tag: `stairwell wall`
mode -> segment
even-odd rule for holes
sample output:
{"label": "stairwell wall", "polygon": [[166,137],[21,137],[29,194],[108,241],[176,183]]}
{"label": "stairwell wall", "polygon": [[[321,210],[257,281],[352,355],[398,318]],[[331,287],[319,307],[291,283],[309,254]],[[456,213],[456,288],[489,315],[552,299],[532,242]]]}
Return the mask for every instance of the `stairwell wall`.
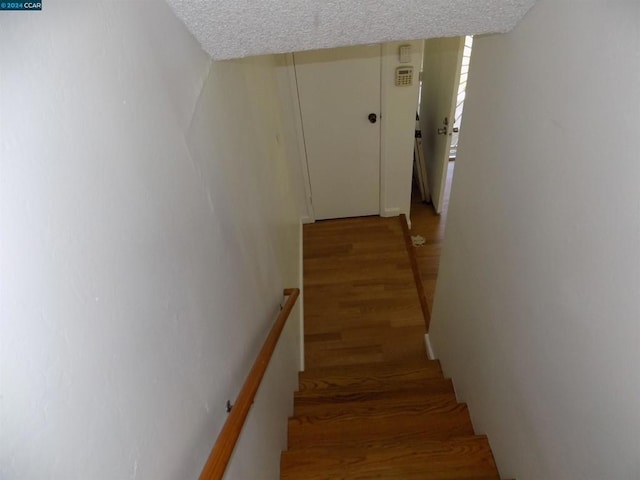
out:
{"label": "stairwell wall", "polygon": [[[300,286],[299,217],[289,178],[289,164],[282,143],[275,56],[213,63],[164,2],[47,2],[42,12],[2,12],[0,19],[0,477],[4,479],[196,479],[225,419],[225,400],[234,400],[279,310],[283,287]],[[279,454],[286,441],[286,418],[290,414],[299,361],[299,325],[294,310],[234,455],[227,478],[278,478]]]}
{"label": "stairwell wall", "polygon": [[477,431],[488,434],[502,477],[524,480],[551,479],[640,479],[640,410],[637,405],[640,398],[640,295],[640,134],[640,4],[628,1],[540,0],[511,33],[475,38],[463,130],[461,135],[431,329],[431,341],[461,400],[468,402]]}

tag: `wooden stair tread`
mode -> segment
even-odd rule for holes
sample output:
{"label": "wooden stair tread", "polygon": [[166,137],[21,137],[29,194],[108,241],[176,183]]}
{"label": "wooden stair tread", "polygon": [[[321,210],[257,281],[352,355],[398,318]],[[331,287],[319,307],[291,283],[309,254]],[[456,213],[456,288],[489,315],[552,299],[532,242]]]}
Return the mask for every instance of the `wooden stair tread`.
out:
{"label": "wooden stair tread", "polygon": [[[419,326],[398,326],[388,333],[375,339],[369,338],[353,338],[338,342],[332,341],[312,343],[308,342],[305,347],[305,362],[316,367],[332,367],[350,364],[357,365],[369,362],[406,361],[414,362],[425,357],[423,336],[425,327]],[[404,336],[403,342],[399,342],[396,337]],[[408,329],[412,329],[415,331],[406,333]],[[389,323],[388,319],[384,320]]]}
{"label": "wooden stair tread", "polygon": [[281,479],[315,480],[326,479],[366,479],[370,478],[442,480],[483,479],[500,480],[497,471],[486,436],[463,436],[439,441],[412,441],[382,448],[313,448],[287,451],[283,452],[281,462]]}
{"label": "wooden stair tread", "polygon": [[418,382],[429,379],[443,378],[441,367],[439,361],[426,361],[400,364],[387,363],[354,365],[318,368],[299,373],[299,381],[300,391],[319,389],[338,388],[349,386],[358,386]]}
{"label": "wooden stair tread", "polygon": [[302,405],[298,404],[294,405],[294,417],[306,416],[311,417],[337,416],[346,414],[365,418],[376,414],[381,411],[428,412],[442,411],[450,406],[458,404],[454,394],[436,394],[432,395],[410,392],[410,395],[399,395],[390,398],[363,400],[333,404],[329,403]]}
{"label": "wooden stair tread", "polygon": [[367,417],[347,415],[335,418],[305,417],[294,417],[288,420],[288,436],[290,449],[306,448],[316,446],[328,446],[351,445],[378,447],[392,445],[398,442],[432,439],[444,439],[458,436],[473,435],[473,429],[466,405],[459,404],[445,412],[433,412],[419,413],[397,411],[388,413],[380,412],[377,416]]}
{"label": "wooden stair tread", "polygon": [[428,405],[420,404],[415,404],[411,406],[389,406],[383,405],[368,410],[338,409],[334,411],[326,411],[320,414],[310,414],[296,415],[289,418],[288,423],[291,425],[304,425],[346,421],[347,422],[376,422],[393,420],[394,417],[403,416],[410,416],[421,417],[425,415],[436,414],[443,414],[456,413],[464,411],[468,411],[466,404],[448,401],[437,404],[432,404]]}
{"label": "wooden stair tread", "polygon": [[330,375],[335,374],[346,373],[356,375],[380,372],[392,372],[398,370],[410,370],[422,368],[436,368],[440,369],[440,364],[439,360],[430,360],[425,357],[411,361],[393,362],[371,362],[359,364],[339,365],[326,367],[322,366],[318,367],[309,367],[305,370],[299,373],[300,376],[315,376],[327,374]]}
{"label": "wooden stair tread", "polygon": [[309,403],[329,402],[334,403],[347,402],[360,399],[364,400],[372,398],[391,397],[408,394],[411,392],[422,392],[426,394],[439,394],[454,393],[453,386],[450,379],[437,378],[435,379],[426,379],[413,382],[365,385],[351,385],[338,388],[333,388],[302,390],[294,393],[294,402]]}

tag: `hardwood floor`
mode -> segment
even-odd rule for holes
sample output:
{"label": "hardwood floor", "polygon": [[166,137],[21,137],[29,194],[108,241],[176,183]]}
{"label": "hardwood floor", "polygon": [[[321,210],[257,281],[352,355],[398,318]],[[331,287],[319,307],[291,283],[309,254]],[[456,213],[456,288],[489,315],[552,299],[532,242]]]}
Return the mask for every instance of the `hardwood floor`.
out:
{"label": "hardwood floor", "polygon": [[[467,406],[457,402],[451,380],[444,378],[439,362],[427,360],[424,343],[424,321],[399,218],[371,217],[318,222],[304,227],[304,287],[306,371],[299,375],[299,390],[294,397],[294,414],[288,425],[288,449],[281,456],[281,479],[314,480],[344,479],[500,480],[487,438],[474,434]],[[434,244],[438,233],[430,237]]]}
{"label": "hardwood floor", "polygon": [[304,250],[305,366],[311,369],[336,365],[406,361],[424,358],[424,323],[412,273],[404,246],[401,225],[398,218],[363,217],[319,222],[304,227]]}
{"label": "hardwood floor", "polygon": [[449,162],[441,215],[437,215],[430,204],[423,203],[418,195],[414,192],[412,199],[410,217],[412,222],[410,233],[413,236],[419,235],[425,238],[425,244],[414,248],[429,309],[429,311],[433,312],[433,303],[440,258],[441,248],[444,237],[451,187],[456,162]]}

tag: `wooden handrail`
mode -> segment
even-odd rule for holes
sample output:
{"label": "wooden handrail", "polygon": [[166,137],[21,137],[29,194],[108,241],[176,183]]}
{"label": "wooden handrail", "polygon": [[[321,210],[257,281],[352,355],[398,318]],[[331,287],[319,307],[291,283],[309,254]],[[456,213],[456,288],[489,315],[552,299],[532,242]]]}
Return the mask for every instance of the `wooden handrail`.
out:
{"label": "wooden handrail", "polygon": [[222,478],[255,396],[264,375],[281,333],[300,292],[299,288],[290,288],[283,291],[284,296],[288,297],[258,355],[252,367],[219,435],[199,478],[201,480],[217,480]]}

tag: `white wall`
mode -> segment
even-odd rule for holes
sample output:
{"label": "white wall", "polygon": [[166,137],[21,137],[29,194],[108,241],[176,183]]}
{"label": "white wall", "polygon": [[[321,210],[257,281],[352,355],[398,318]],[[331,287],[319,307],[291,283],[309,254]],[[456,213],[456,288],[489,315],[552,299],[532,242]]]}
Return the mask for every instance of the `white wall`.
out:
{"label": "white wall", "polygon": [[[418,100],[419,82],[418,77],[422,61],[423,41],[411,41],[409,42],[391,42],[383,44],[381,68],[382,74],[382,128],[381,151],[382,164],[381,177],[381,213],[386,216],[392,216],[403,213],[409,216],[410,211],[414,145],[415,141],[415,118]],[[414,81],[412,86],[395,87],[395,74],[396,68],[405,65],[414,65]],[[399,64],[398,51],[399,45],[412,45],[412,58],[409,64]]]}
{"label": "white wall", "polygon": [[[224,403],[235,396],[278,310],[283,287],[296,286],[299,280],[299,223],[280,131],[275,68],[278,63],[273,57],[213,63],[163,2],[92,3],[56,2],[38,13],[4,12],[0,18],[0,371],[0,476],[4,479],[196,479],[226,416]],[[297,321],[291,321],[256,401],[227,478],[278,478],[279,452],[285,445],[286,417],[290,411],[299,359]]]}
{"label": "white wall", "polygon": [[510,34],[475,38],[465,113],[434,308],[431,338],[447,374],[452,376],[460,399],[469,402],[476,430],[488,433],[502,478],[535,479],[640,479],[640,346],[640,134],[640,4],[628,1],[541,0]]}

